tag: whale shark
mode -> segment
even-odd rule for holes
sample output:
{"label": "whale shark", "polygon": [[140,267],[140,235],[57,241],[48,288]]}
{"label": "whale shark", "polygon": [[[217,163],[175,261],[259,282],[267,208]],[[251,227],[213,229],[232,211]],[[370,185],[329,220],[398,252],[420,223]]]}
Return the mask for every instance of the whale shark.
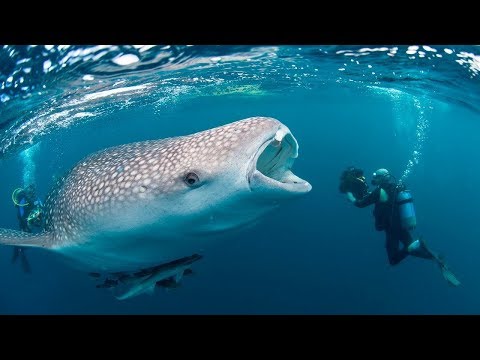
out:
{"label": "whale shark", "polygon": [[[128,287],[118,298],[124,299],[151,290],[154,285],[172,279],[179,281],[189,266],[201,256],[187,257],[202,251],[203,247],[214,239],[223,238],[233,232],[255,225],[264,216],[285,203],[311,191],[311,184],[293,173],[292,167],[299,154],[298,142],[288,127],[274,117],[252,117],[188,135],[136,142],[112,147],[94,153],[81,160],[56,183],[45,201],[45,229],[42,233],[33,234],[7,229],[0,229],[0,244],[4,245],[41,248],[59,255],[73,267],[92,273],[118,274],[109,284],[113,285],[126,278]],[[140,276],[124,275],[137,272],[141,269],[145,272]]]}

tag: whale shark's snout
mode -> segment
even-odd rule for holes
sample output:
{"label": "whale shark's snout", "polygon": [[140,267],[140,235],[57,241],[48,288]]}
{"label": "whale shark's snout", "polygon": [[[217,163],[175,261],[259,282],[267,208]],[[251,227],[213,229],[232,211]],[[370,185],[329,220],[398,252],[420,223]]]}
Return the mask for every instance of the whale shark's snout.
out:
{"label": "whale shark's snout", "polygon": [[312,188],[310,183],[294,174],[291,170],[295,160],[299,154],[299,146],[297,141],[287,126],[275,120],[265,132],[264,137],[254,153],[249,163],[247,174],[248,183],[252,191],[261,194],[270,195],[274,197],[283,196],[307,194]]}

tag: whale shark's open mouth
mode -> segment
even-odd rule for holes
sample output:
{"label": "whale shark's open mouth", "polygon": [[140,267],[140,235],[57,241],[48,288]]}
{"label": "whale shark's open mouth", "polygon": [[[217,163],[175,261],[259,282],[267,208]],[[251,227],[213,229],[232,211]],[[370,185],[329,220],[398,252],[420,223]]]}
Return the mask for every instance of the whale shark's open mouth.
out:
{"label": "whale shark's open mouth", "polygon": [[291,192],[300,193],[304,193],[311,190],[311,184],[292,173],[291,169],[295,160],[298,156],[298,143],[288,129],[284,127],[280,127],[272,138],[269,139],[260,146],[252,161],[249,179],[249,182],[252,189],[255,182],[263,187],[278,188]]}

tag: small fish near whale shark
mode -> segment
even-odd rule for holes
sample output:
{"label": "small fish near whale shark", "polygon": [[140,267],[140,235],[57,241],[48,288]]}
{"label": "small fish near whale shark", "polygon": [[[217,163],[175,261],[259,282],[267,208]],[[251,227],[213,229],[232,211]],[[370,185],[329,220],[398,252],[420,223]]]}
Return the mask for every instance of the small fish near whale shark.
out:
{"label": "small fish near whale shark", "polygon": [[288,127],[276,119],[268,117],[252,117],[189,135],[132,143],[113,147],[94,153],[80,161],[61,179],[50,193],[45,203],[46,226],[43,233],[33,234],[7,229],[0,229],[0,244],[5,245],[42,248],[60,255],[72,265],[99,280],[101,273],[107,274],[105,282],[97,287],[120,289],[115,295],[118,299],[126,299],[152,290],[157,286],[169,287],[179,282],[183,275],[191,272],[190,265],[202,257],[196,253],[211,239],[252,224],[284,202],[309,192],[312,188],[309,183],[293,174],[291,168],[298,155],[298,144]]}

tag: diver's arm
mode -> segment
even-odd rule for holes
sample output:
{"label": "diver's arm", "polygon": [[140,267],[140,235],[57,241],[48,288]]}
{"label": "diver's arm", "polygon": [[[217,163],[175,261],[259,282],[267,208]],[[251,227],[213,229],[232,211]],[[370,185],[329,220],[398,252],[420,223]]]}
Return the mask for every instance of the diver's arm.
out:
{"label": "diver's arm", "polygon": [[360,199],[356,199],[353,195],[352,193],[347,193],[347,196],[349,200],[350,201],[357,207],[362,208],[366,207],[375,203],[379,200],[380,188],[376,188],[373,192],[367,193],[364,197]]}

